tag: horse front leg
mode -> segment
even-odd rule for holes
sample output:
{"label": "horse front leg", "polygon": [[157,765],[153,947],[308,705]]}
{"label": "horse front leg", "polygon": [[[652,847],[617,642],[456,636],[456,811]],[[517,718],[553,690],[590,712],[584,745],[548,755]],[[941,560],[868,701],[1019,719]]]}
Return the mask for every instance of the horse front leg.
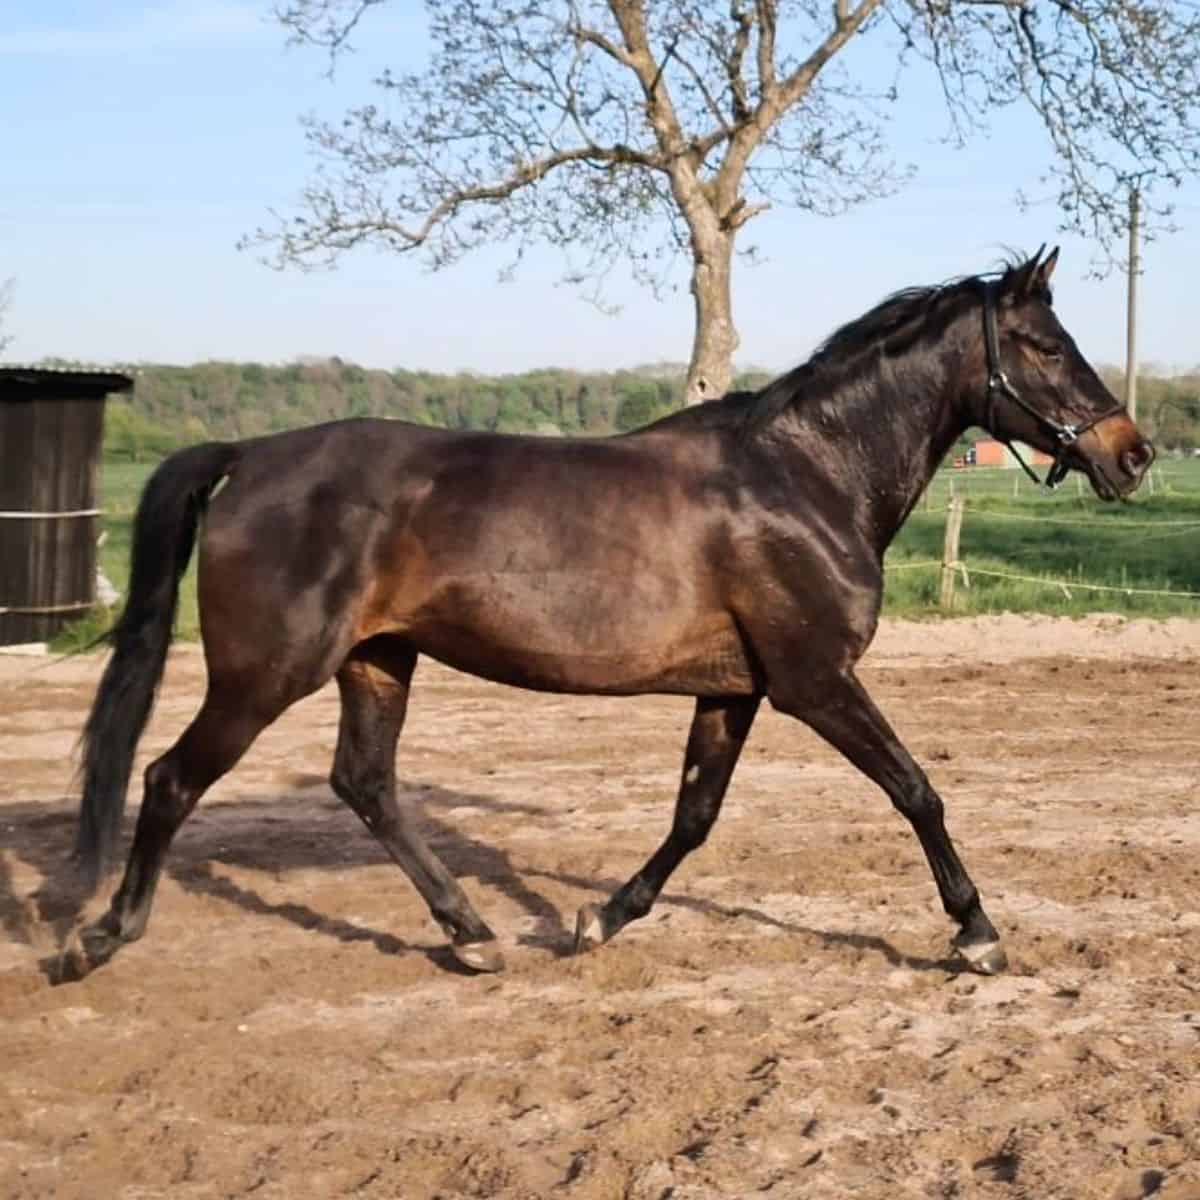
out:
{"label": "horse front leg", "polygon": [[961,927],[951,944],[971,969],[983,974],[998,974],[1008,966],[999,934],[982,908],[979,894],[962,863],[944,826],[944,803],[851,670],[806,678],[801,688],[773,682],[767,693],[774,707],[805,722],[887,793],[897,809],[911,823],[926,855],[946,911]]}
{"label": "horse front leg", "polygon": [[610,939],[630,921],[647,915],[670,875],[690,852],[704,843],[718,815],[732,773],[760,703],[760,696],[698,699],[686,749],[681,780],[671,830],[657,852],[602,906],[590,904],[582,906],[577,916],[575,949],[578,954]]}

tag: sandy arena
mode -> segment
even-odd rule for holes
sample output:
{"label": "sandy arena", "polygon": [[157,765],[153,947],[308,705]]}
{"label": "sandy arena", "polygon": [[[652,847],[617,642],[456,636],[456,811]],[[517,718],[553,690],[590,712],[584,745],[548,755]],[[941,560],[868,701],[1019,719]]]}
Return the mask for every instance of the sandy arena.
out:
{"label": "sandy arena", "polygon": [[[63,867],[74,832],[73,749],[102,661],[0,656],[0,1198],[305,1200],[310,1197],[626,1200],[987,1198],[1095,1200],[1200,1199],[1200,623],[1009,618],[884,626],[861,674],[947,801],[949,828],[1009,948],[1011,973],[993,980],[962,974],[946,955],[951,932],[915,837],[879,791],[801,726],[763,709],[711,840],[676,873],[654,913],[590,956],[569,957],[575,910],[621,883],[652,851],[668,827],[692,702],[673,698],[602,699],[541,696],[488,685],[427,662],[419,667],[397,767],[403,786],[423,807],[432,842],[503,940],[509,971],[494,977],[459,974],[420,898],[326,784],[339,714],[332,686],[290,711],[209,795],[176,841],[146,937],[77,985],[49,986],[71,887]],[[175,649],[138,768],[169,745],[196,709],[205,678],[198,648]]]}

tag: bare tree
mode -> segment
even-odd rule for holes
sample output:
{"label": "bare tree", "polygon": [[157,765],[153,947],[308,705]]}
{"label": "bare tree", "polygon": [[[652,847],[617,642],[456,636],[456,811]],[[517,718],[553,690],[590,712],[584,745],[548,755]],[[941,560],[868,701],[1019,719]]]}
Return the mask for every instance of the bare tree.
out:
{"label": "bare tree", "polygon": [[0,283],[0,353],[3,353],[12,342],[13,338],[11,334],[6,334],[4,330],[5,319],[11,303],[15,281],[11,278]]}
{"label": "bare tree", "polygon": [[[1177,184],[1199,165],[1200,16],[1195,5],[1141,0],[530,0],[432,0],[426,5],[433,50],[427,70],[379,77],[379,102],[351,110],[338,122],[308,121],[306,134],[319,161],[297,214],[260,229],[242,244],[266,246],[277,265],[325,263],[362,242],[423,253],[436,269],[484,242],[512,241],[517,259],[536,240],[564,249],[569,280],[598,287],[615,261],[628,261],[639,279],[657,288],[680,255],[690,266],[696,325],[687,385],[689,402],[721,394],[729,387],[736,336],[729,283],[741,228],[775,202],[829,215],[898,187],[908,174],[888,160],[884,137],[889,108],[907,68],[931,70],[941,85],[953,140],[964,141],[997,109],[1025,101],[1045,126],[1062,225],[1114,246],[1124,230],[1126,186],[1135,179],[1150,198],[1156,185]],[[282,0],[275,12],[294,40],[325,48],[333,65],[385,0]],[[892,41],[895,76],[865,81],[853,72],[851,43],[862,36]]]}

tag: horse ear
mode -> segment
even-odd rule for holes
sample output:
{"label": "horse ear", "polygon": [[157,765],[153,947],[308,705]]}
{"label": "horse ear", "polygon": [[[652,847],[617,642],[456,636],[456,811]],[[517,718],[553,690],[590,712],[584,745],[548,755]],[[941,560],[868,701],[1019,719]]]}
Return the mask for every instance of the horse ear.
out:
{"label": "horse ear", "polygon": [[[1044,242],[1034,255],[1029,258],[1026,262],[1015,268],[1010,285],[1011,294],[1019,299],[1023,299],[1033,293],[1039,285],[1039,275],[1041,268],[1039,261],[1045,249]],[[1049,261],[1053,270],[1052,255]]]}
{"label": "horse ear", "polygon": [[1048,290],[1050,280],[1057,263],[1060,248],[1056,246],[1042,263],[1035,269],[1033,283],[1033,291],[1039,293]]}

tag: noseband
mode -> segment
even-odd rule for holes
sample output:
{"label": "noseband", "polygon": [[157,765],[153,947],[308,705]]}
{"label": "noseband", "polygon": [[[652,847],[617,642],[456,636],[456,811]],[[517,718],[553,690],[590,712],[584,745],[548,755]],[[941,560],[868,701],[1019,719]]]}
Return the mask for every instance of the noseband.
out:
{"label": "noseband", "polygon": [[996,313],[996,287],[991,283],[984,285],[983,298],[984,331],[988,375],[986,393],[986,429],[1009,449],[1029,477],[1040,485],[1042,481],[1017,451],[1011,440],[1000,435],[995,426],[994,417],[997,393],[1012,401],[1034,418],[1039,425],[1054,436],[1057,446],[1054,460],[1046,476],[1045,483],[1048,489],[1055,489],[1070,471],[1067,456],[1082,435],[1107,418],[1125,409],[1125,405],[1120,402],[1083,424],[1064,424],[1037,410],[1024,399],[1012,384],[1000,365],[999,344]]}

